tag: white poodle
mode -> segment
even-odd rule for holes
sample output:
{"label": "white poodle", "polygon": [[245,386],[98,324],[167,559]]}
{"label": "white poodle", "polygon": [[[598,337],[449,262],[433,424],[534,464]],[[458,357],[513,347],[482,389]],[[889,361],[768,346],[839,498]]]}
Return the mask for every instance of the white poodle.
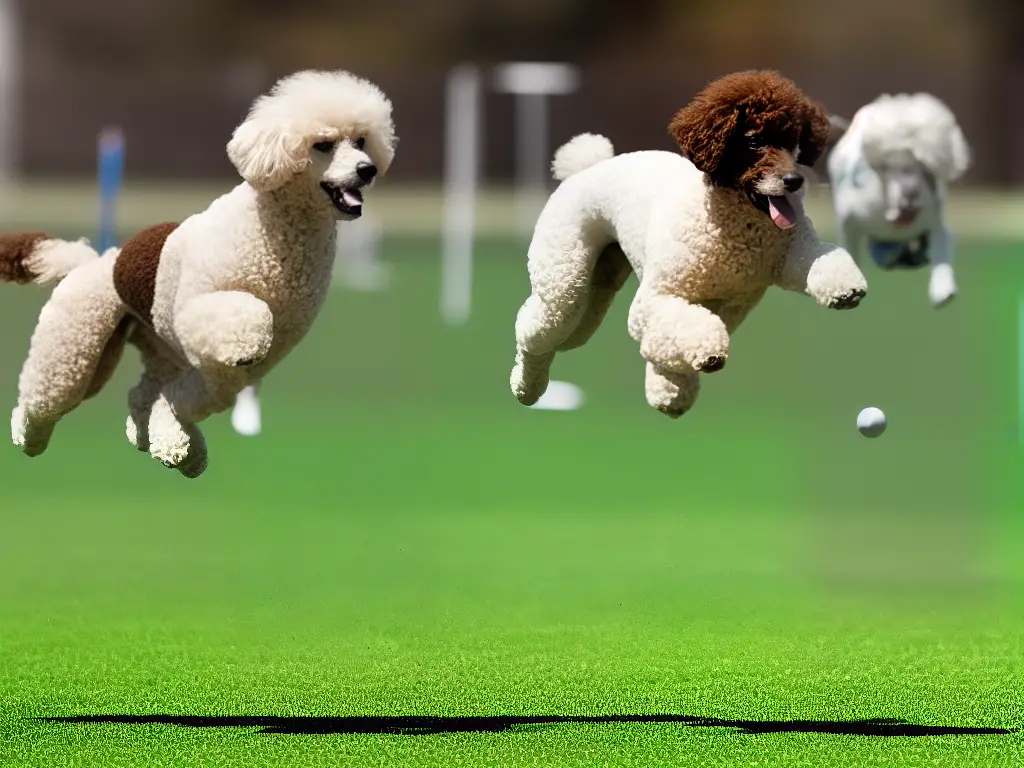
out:
{"label": "white poodle", "polygon": [[207,449],[197,423],[231,407],[241,389],[259,382],[298,344],[310,329],[326,297],[334,264],[337,221],[361,216],[364,190],[391,165],[396,144],[391,103],[376,86],[347,72],[304,71],[285,78],[255,102],[227,145],[227,153],[244,181],[185,222],[157,224],[101,257],[85,244],[60,241],[38,232],[0,237],[0,279],[17,282],[59,283],[41,312],[20,380],[19,400],[12,416],[12,441],[31,457],[45,451],[57,421],[105,385],[128,341],[139,349],[144,367],[141,380],[128,396],[127,436],[136,447],[190,478],[200,475],[207,467]]}
{"label": "white poodle", "polygon": [[809,166],[825,151],[830,126],[824,109],[775,71],[738,72],[715,81],[674,117],[669,130],[683,152],[643,151],[616,156],[608,139],[584,133],[558,150],[553,163],[554,176],[561,181],[539,216],[527,258],[532,291],[516,318],[516,360],[510,387],[521,403],[532,406],[545,393],[555,353],[583,346],[597,330],[616,294],[634,270],[640,285],[630,308],[628,326],[646,362],[646,397],[652,408],[678,418],[695,403],[700,385],[698,374],[721,370],[729,354],[730,336],[772,285],[810,296],[822,306],[835,309],[855,308],[867,291],[866,280],[847,251],[821,241],[801,209],[803,178],[797,163]]}
{"label": "white poodle", "polygon": [[918,268],[931,264],[929,295],[933,307],[940,308],[951,302],[957,291],[953,267],[954,240],[945,220],[947,185],[957,179],[970,167],[971,151],[952,112],[942,101],[927,93],[884,95],[859,109],[828,157],[828,166],[841,242],[860,261],[868,255],[883,269]]}

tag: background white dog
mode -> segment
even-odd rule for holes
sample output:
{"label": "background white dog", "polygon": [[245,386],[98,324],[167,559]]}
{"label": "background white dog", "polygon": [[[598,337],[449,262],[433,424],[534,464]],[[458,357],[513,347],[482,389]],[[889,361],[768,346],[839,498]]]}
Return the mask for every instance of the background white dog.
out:
{"label": "background white dog", "polygon": [[953,113],[941,100],[927,93],[884,95],[859,109],[827,159],[841,244],[861,263],[866,253],[883,269],[920,268],[930,264],[929,299],[936,309],[948,304],[957,292],[953,266],[954,241],[946,222],[945,207],[948,184],[959,178],[970,166],[971,152]]}

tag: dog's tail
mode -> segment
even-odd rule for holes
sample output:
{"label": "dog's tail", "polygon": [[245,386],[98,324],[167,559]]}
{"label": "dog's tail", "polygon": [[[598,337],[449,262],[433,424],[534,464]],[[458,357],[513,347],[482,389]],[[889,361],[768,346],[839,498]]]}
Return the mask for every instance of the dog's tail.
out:
{"label": "dog's tail", "polygon": [[33,283],[46,286],[56,284],[74,269],[99,257],[98,253],[84,239],[77,241],[67,241],[54,238],[44,232],[23,232],[0,235],[0,282],[23,284]]}
{"label": "dog's tail", "polygon": [[589,133],[585,133],[576,136],[558,149],[554,155],[551,168],[554,177],[557,181],[562,181],[574,175],[614,156],[614,148],[612,142],[604,136]]}

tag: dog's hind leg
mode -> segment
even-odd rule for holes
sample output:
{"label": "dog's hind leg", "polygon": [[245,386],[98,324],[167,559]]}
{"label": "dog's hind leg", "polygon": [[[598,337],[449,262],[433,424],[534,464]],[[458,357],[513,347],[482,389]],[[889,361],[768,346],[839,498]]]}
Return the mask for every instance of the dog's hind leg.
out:
{"label": "dog's hind leg", "polygon": [[133,446],[142,452],[150,452],[149,422],[153,406],[159,396],[163,386],[185,372],[186,366],[176,358],[153,331],[140,324],[136,326],[130,340],[138,348],[143,368],[139,382],[128,392],[128,402],[129,414],[126,421],[126,435]]}
{"label": "dog's hind leg", "polygon": [[556,352],[575,332],[586,312],[594,266],[608,242],[588,243],[586,235],[578,229],[554,243],[541,235],[545,228],[538,224],[538,233],[531,244],[529,262],[532,293],[519,310],[516,320],[516,363],[510,378],[511,389],[519,401],[525,405],[535,404],[547,389],[550,368]]}
{"label": "dog's hind leg", "polygon": [[126,312],[113,286],[112,271],[115,254],[83,264],[69,273],[56,288],[41,311],[20,376],[18,402],[12,414],[12,441],[29,456],[41,454],[47,447],[54,428],[58,421],[101,387],[115,366],[117,349],[122,340],[113,340]]}
{"label": "dog's hind leg", "polygon": [[126,316],[121,321],[106,344],[98,362],[95,371],[83,398],[83,401],[97,395],[110,380],[122,358],[129,337],[136,322],[133,318]]}
{"label": "dog's hind leg", "polygon": [[632,273],[631,265],[618,243],[612,243],[605,248],[598,259],[591,280],[589,293],[583,313],[577,326],[568,339],[558,347],[558,351],[566,351],[580,347],[590,340],[603,321],[617,294]]}

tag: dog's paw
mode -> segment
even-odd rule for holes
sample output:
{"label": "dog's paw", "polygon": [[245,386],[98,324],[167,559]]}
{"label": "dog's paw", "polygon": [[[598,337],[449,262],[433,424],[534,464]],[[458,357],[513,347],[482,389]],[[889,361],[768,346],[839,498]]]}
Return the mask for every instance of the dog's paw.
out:
{"label": "dog's paw", "polygon": [[688,407],[676,407],[661,405],[663,406],[656,406],[656,410],[660,413],[674,420],[679,418],[685,414],[690,410]]}
{"label": "dog's paw", "polygon": [[930,278],[928,292],[931,305],[936,309],[944,307],[950,303],[957,294],[957,288],[952,269],[948,264],[942,264],[935,267]]}
{"label": "dog's paw", "polygon": [[257,336],[247,343],[233,343],[224,347],[221,362],[229,367],[250,367],[262,363],[269,353],[271,344],[269,337]]}
{"label": "dog's paw", "polygon": [[34,457],[43,453],[47,448],[54,429],[55,424],[39,420],[32,420],[20,404],[12,411],[11,426],[12,443],[30,457]]}
{"label": "dog's paw", "polygon": [[862,289],[854,289],[833,298],[828,305],[829,309],[843,310],[852,309],[858,307],[861,301],[866,295],[866,291]]}
{"label": "dog's paw", "polygon": [[148,433],[148,424],[142,418],[136,419],[134,415],[130,414],[126,420],[126,435],[131,445],[141,452],[149,452],[150,444]]}
{"label": "dog's paw", "polygon": [[694,362],[694,370],[703,373],[713,373],[722,370],[725,366],[727,360],[727,356],[716,355],[712,355],[700,360]]}
{"label": "dog's paw", "polygon": [[549,384],[550,367],[555,354],[533,355],[517,349],[515,365],[510,376],[510,386],[511,390],[519,402],[526,406],[534,406],[545,393]]}
{"label": "dog's paw", "polygon": [[956,297],[956,290],[943,296],[939,297],[931,297],[931,304],[934,309],[941,309],[949,305]]}
{"label": "dog's paw", "polygon": [[525,379],[521,366],[516,366],[510,378],[511,391],[522,405],[529,406],[536,404],[547,389],[548,379]]}

